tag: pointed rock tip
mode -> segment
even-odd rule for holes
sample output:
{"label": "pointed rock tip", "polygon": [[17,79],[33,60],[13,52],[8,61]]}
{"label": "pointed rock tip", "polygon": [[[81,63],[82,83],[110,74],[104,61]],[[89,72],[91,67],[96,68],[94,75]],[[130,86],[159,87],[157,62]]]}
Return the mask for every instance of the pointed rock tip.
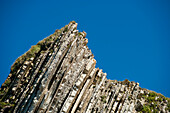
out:
{"label": "pointed rock tip", "polygon": [[69,25],[71,23],[75,24],[76,22],[73,20],[74,21],[70,21]]}

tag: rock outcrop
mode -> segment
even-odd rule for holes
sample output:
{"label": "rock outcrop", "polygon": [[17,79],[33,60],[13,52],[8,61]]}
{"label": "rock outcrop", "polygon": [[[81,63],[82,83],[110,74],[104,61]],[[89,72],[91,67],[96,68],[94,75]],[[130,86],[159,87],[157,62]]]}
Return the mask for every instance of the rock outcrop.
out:
{"label": "rock outcrop", "polygon": [[77,28],[77,24],[73,21],[67,25],[59,30],[56,30],[54,34],[53,34],[36,44],[38,45],[32,46],[30,50],[18,58],[14,63],[11,68],[11,72],[6,80],[2,85],[0,91],[0,112],[12,112],[16,113],[21,112],[26,113],[24,112],[53,113],[98,113],[127,113],[144,112],[166,113],[170,112],[170,100],[162,95],[146,89],[139,87],[139,83],[131,82],[127,80],[122,81],[112,80],[108,80],[106,77],[106,73],[103,73],[101,69],[95,68],[96,62],[92,53],[90,49],[85,45],[89,42],[87,41],[85,32],[78,32]]}

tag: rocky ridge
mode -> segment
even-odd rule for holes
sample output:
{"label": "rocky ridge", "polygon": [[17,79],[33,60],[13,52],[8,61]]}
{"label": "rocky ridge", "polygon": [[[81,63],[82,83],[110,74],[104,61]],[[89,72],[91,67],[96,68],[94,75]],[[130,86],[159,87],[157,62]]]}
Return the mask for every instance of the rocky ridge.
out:
{"label": "rocky ridge", "polygon": [[111,80],[106,79],[106,73],[103,73],[101,69],[95,68],[96,62],[92,53],[90,49],[85,45],[89,42],[87,41],[85,32],[79,32],[77,29],[77,23],[73,21],[67,25],[59,30],[56,30],[53,34],[39,42],[34,46],[32,46],[30,50],[18,58],[11,67],[11,71],[7,79],[2,85],[0,89],[0,112],[6,113],[7,112],[12,112],[16,113],[21,112],[55,113],[94,113],[131,113],[140,112],[147,113],[151,112],[160,113],[170,113],[170,99],[165,97],[162,95],[152,91],[139,87],[139,83],[131,82],[127,80],[127,79],[123,81]]}

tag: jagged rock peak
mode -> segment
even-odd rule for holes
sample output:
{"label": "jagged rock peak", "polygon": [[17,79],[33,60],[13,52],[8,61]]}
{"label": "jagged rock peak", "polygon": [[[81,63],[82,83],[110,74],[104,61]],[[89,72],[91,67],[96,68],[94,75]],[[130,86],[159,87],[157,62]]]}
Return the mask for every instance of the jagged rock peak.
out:
{"label": "jagged rock peak", "polygon": [[106,79],[106,73],[103,73],[101,69],[95,68],[96,62],[92,53],[90,49],[85,45],[89,42],[87,41],[85,32],[79,32],[77,29],[77,23],[73,21],[67,25],[59,30],[56,30],[53,34],[46,38],[40,41],[24,54],[17,59],[11,67],[11,70],[9,75],[5,82],[2,85],[0,91],[0,112],[12,112],[16,113],[20,112],[26,113],[24,112],[53,113],[90,113],[92,112],[99,113],[97,112],[110,113],[116,112],[115,113],[156,112],[163,112],[165,113],[170,112],[170,100],[162,95],[139,87],[139,83],[131,82],[127,79],[123,81],[111,80]]}

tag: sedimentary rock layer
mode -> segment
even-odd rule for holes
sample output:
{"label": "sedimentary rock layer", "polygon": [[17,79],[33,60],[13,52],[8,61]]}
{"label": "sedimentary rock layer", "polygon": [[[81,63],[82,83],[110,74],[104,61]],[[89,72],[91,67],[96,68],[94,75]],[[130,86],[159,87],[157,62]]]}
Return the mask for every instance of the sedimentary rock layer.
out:
{"label": "sedimentary rock layer", "polygon": [[77,29],[77,24],[73,21],[67,25],[59,30],[56,30],[54,34],[53,34],[36,44],[38,45],[32,46],[30,50],[16,60],[14,64],[12,65],[10,73],[4,84],[2,84],[0,91],[0,111],[3,112],[26,113],[24,112],[53,113],[97,113],[101,112],[102,113],[124,113],[147,112],[169,112],[170,107],[170,103],[169,98],[166,98],[162,95],[139,87],[139,83],[131,82],[127,80],[123,81],[111,80],[106,79],[106,73],[103,73],[101,69],[95,68],[96,62],[92,53],[90,49],[86,45],[88,41],[85,37],[86,37],[86,32],[79,32]]}

